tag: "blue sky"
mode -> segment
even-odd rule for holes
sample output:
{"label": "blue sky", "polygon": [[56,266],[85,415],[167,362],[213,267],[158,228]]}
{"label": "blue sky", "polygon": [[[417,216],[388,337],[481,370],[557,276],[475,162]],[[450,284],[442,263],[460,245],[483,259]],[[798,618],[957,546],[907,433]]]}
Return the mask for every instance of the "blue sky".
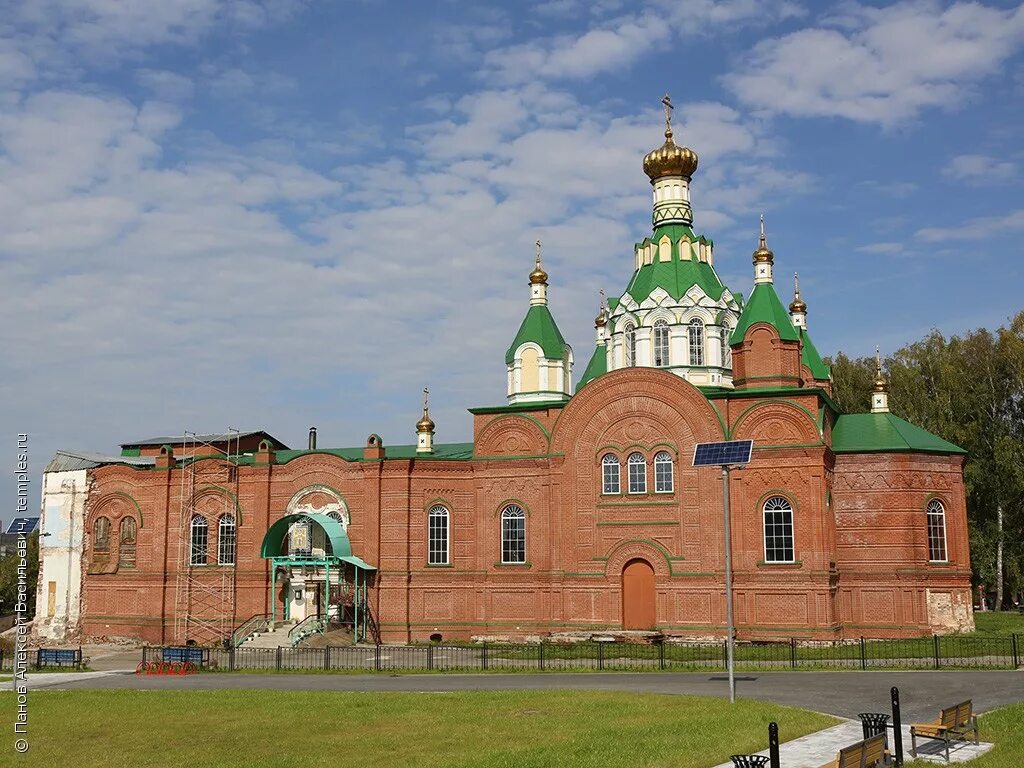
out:
{"label": "blue sky", "polygon": [[650,190],[640,158],[661,142],[661,95],[673,94],[678,138],[701,156],[691,190],[696,229],[716,239],[716,267],[731,289],[749,292],[758,216],[764,210],[783,298],[799,270],[812,334],[821,353],[890,351],[936,327],[948,334],[1001,323],[1021,308],[1020,243],[1023,239],[1024,8],[1014,3],[907,2],[892,4],[676,0],[509,3],[300,2],[296,0],[0,0],[0,351],[6,372],[0,385],[0,412],[13,468],[15,432],[30,433],[34,479],[57,447],[102,451],[153,434],[263,428],[295,446],[316,423],[324,446],[358,445],[374,430],[389,444],[412,443],[421,387],[430,385],[439,442],[468,439],[472,427],[465,407],[504,402],[503,353],[526,309],[534,239],[543,239],[554,315],[576,353],[578,378],[592,349],[597,292],[622,293],[632,270],[632,244],[649,233]]}

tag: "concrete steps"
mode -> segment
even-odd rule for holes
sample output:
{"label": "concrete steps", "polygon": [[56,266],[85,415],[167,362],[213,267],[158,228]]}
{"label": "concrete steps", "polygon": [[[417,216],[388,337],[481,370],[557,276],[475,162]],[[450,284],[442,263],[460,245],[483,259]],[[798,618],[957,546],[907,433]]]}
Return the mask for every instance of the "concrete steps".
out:
{"label": "concrete steps", "polygon": [[256,633],[241,643],[239,647],[246,648],[269,648],[273,649],[280,646],[289,647],[288,633],[294,626],[298,622],[292,621],[278,623],[273,631],[268,632]]}

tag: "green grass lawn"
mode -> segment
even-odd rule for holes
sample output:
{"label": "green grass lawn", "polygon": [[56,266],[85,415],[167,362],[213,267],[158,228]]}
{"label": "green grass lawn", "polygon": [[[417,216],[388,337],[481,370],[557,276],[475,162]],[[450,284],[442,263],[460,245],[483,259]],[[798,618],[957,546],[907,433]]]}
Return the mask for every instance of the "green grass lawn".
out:
{"label": "green grass lawn", "polygon": [[[754,752],[767,746],[767,723],[777,721],[784,741],[826,727],[836,721],[825,715],[744,699],[731,706],[723,700],[669,695],[565,691],[535,692],[381,693],[235,691],[40,691],[30,694],[31,750],[17,761],[18,767],[64,765],[71,759],[75,768],[173,767],[357,766],[361,768],[448,766],[494,768],[566,766],[707,768],[728,760],[729,754]],[[1,694],[0,710],[13,704],[12,694]]]}
{"label": "green grass lawn", "polygon": [[971,635],[986,636],[1005,636],[1015,633],[1024,635],[1024,614],[1010,611],[990,612],[974,612],[976,632]]}
{"label": "green grass lawn", "polygon": [[[991,751],[979,758],[968,763],[971,768],[1019,768],[1024,762],[1024,709],[1024,703],[1019,703],[995,710],[979,717],[980,740],[996,744]],[[905,763],[905,765],[920,768],[927,766],[934,768],[936,762],[919,760]],[[904,749],[909,750],[909,744],[904,744]]]}

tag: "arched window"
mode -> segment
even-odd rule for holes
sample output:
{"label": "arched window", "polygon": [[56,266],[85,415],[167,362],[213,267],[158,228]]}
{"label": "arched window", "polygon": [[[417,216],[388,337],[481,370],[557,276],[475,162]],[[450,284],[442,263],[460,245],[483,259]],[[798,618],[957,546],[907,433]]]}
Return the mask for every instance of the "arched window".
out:
{"label": "arched window", "polygon": [[643,454],[637,452],[630,455],[628,459],[628,492],[632,494],[646,493],[646,460]]}
{"label": "arched window", "polygon": [[927,504],[927,532],[929,561],[936,562],[947,562],[945,526],[945,512],[943,504],[938,499],[934,499]]}
{"label": "arched window", "polygon": [[631,367],[636,365],[636,333],[634,325],[628,322],[624,329],[625,359],[625,363],[626,367]]}
{"label": "arched window", "polygon": [[731,334],[731,329],[727,324],[723,324],[721,332],[721,358],[723,367],[731,367],[732,357],[732,351],[729,342]]}
{"label": "arched window", "polygon": [[190,551],[190,564],[194,566],[207,564],[208,531],[208,524],[205,518],[201,515],[193,515],[191,522]]}
{"label": "arched window", "polygon": [[619,494],[621,491],[620,483],[621,473],[621,467],[618,457],[613,454],[606,454],[602,460],[602,494]]}
{"label": "arched window", "polygon": [[654,456],[655,493],[671,493],[674,489],[673,466],[673,462],[671,454],[666,451],[660,451]]}
{"label": "arched window", "polygon": [[690,321],[688,328],[689,351],[690,363],[691,366],[700,366],[704,365],[704,324],[699,318],[695,318]]}
{"label": "arched window", "polygon": [[449,565],[449,512],[444,506],[438,505],[430,509],[428,515],[428,565]]}
{"label": "arched window", "polygon": [[236,525],[233,515],[227,514],[220,518],[218,529],[218,563],[222,565],[231,565],[235,564],[236,552]]}
{"label": "arched window", "polygon": [[94,523],[94,541],[93,548],[94,552],[109,552],[110,548],[110,520],[105,517],[98,517]]}
{"label": "arched window", "polygon": [[501,517],[501,525],[502,563],[526,563],[525,542],[525,511],[517,505],[510,505],[503,510]]}
{"label": "arched window", "polygon": [[137,526],[133,517],[125,517],[121,522],[120,526],[119,545],[119,566],[126,568],[135,568],[136,562]]}
{"label": "arched window", "polygon": [[670,365],[669,325],[663,318],[654,323],[654,364],[658,367],[665,367]]}
{"label": "arched window", "polygon": [[779,496],[768,498],[763,507],[764,523],[764,542],[765,562],[794,562],[794,553],[793,511],[791,504],[786,498]]}

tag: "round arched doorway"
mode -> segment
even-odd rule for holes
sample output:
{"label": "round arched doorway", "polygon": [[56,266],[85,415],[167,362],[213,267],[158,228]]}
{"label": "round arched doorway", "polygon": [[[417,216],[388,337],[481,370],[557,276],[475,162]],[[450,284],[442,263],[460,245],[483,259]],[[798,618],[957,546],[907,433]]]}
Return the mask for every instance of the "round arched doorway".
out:
{"label": "round arched doorway", "polygon": [[654,568],[644,559],[633,559],[625,564],[622,574],[622,621],[624,630],[650,630],[656,627],[656,593]]}

